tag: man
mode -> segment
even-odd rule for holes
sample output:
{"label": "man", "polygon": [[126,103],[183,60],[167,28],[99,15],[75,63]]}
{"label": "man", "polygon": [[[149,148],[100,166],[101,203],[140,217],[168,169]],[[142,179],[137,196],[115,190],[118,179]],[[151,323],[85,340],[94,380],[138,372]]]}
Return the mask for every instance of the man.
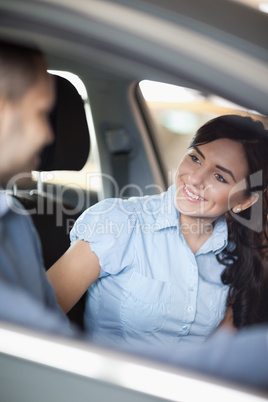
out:
{"label": "man", "polygon": [[[29,172],[37,167],[39,154],[43,147],[53,141],[48,115],[54,103],[54,92],[52,80],[46,70],[46,64],[42,55],[39,51],[21,46],[0,42],[0,186],[4,186],[14,175],[23,172]],[[18,209],[13,207],[16,201],[6,196],[2,189],[0,195],[0,319],[51,331],[69,333],[70,331],[69,324],[65,316],[61,311],[55,299],[54,292],[45,275],[39,241],[30,217],[26,214],[17,214]]]}

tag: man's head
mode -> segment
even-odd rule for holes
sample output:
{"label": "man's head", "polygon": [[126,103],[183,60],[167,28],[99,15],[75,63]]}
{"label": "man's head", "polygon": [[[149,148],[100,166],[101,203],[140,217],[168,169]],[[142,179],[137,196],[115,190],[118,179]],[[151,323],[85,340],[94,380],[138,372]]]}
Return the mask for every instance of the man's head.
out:
{"label": "man's head", "polygon": [[46,70],[46,64],[41,53],[37,50],[11,44],[4,43],[0,41],[0,184],[3,184],[15,174],[21,172],[33,170],[37,167],[38,159],[38,155],[43,147],[53,140],[48,115],[53,105],[54,99],[54,93],[52,80]]}

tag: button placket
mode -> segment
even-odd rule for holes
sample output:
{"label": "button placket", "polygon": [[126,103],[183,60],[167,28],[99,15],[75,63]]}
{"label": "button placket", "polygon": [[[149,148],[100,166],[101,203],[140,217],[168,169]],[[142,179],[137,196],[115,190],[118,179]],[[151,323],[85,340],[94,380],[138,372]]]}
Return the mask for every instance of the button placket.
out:
{"label": "button placket", "polygon": [[[191,270],[191,274],[189,283],[188,288],[188,304],[186,304],[186,315],[187,319],[186,322],[189,323],[194,321],[196,310],[197,291],[198,285],[198,268],[196,262],[197,261],[192,261]],[[182,329],[185,331],[187,331],[183,328],[188,325],[185,324]]]}

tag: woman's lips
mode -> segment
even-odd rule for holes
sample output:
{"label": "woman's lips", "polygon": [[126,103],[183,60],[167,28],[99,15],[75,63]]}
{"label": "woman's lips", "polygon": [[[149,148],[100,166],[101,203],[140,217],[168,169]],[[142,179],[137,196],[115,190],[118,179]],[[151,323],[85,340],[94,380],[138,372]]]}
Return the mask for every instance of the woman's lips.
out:
{"label": "woman's lips", "polygon": [[200,197],[198,194],[194,193],[190,190],[189,189],[186,184],[185,184],[183,188],[183,191],[187,198],[188,199],[193,202],[200,201],[207,201],[204,197]]}

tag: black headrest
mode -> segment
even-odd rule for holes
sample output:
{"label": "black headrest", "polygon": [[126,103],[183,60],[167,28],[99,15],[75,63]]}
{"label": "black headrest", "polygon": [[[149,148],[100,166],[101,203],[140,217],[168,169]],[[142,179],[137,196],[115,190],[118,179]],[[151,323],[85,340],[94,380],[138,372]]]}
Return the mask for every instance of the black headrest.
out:
{"label": "black headrest", "polygon": [[67,79],[54,75],[56,92],[56,102],[54,108],[51,113],[51,122],[55,137],[54,142],[43,150],[41,157],[41,162],[38,169],[40,171],[63,170],[80,170],[86,163],[89,153],[90,146],[89,133],[86,118],[83,100],[73,85]]}

